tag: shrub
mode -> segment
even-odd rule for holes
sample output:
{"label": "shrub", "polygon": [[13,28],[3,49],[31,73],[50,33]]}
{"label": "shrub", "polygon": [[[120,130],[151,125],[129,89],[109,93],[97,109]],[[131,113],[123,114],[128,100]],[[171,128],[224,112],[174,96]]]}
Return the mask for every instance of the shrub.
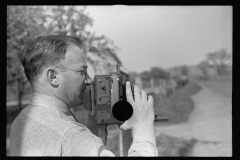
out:
{"label": "shrub", "polygon": [[200,86],[195,82],[191,82],[187,84],[187,85],[180,89],[173,92],[174,93],[167,98],[162,100],[163,101],[158,102],[155,104],[154,105],[155,114],[159,114],[167,117],[170,121],[166,123],[157,123],[163,125],[167,125],[181,123],[188,121],[188,118],[191,112],[193,111],[194,107],[194,102],[191,98],[191,96],[197,93],[201,90],[201,86]]}

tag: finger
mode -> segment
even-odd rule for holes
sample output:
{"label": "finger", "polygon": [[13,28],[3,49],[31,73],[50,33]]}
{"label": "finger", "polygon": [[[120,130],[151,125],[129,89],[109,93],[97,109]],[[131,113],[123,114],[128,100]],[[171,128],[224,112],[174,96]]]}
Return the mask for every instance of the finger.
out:
{"label": "finger", "polygon": [[153,97],[150,95],[148,95],[148,102],[153,105]]}
{"label": "finger", "polygon": [[139,101],[141,98],[139,89],[135,84],[134,87],[134,93],[135,101]]}
{"label": "finger", "polygon": [[128,81],[127,80],[126,87],[126,93],[127,101],[130,102],[130,103],[134,101],[133,98],[131,88],[130,82]]}
{"label": "finger", "polygon": [[145,91],[143,90],[141,90],[141,93],[142,101],[145,101],[143,102],[147,101],[147,95]]}

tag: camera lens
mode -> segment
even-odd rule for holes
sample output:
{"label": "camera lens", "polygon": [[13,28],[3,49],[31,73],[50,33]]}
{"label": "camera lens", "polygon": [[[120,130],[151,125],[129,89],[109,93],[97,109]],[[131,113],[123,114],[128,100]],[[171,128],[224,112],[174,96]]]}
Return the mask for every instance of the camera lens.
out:
{"label": "camera lens", "polygon": [[133,109],[130,103],[126,101],[117,101],[119,102],[115,103],[112,109],[112,113],[115,118],[120,121],[125,121],[129,119],[132,115],[133,113]]}
{"label": "camera lens", "polygon": [[[112,111],[113,116],[118,120],[121,121],[125,121],[129,119],[132,115],[133,113],[133,109],[130,103],[128,101],[127,103],[126,90],[126,83],[122,83],[121,93],[120,96],[122,100],[121,100],[114,104]],[[133,86],[131,84],[131,88],[133,97],[134,98]]]}

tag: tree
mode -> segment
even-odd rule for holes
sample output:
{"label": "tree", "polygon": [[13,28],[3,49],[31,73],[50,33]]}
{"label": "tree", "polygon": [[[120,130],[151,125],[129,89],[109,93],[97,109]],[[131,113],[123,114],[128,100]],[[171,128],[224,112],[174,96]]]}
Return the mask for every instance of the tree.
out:
{"label": "tree", "polygon": [[150,81],[150,80],[152,76],[150,72],[148,71],[143,71],[140,75],[140,76],[143,81]]}
{"label": "tree", "polygon": [[150,72],[152,77],[156,80],[161,79],[169,79],[170,75],[170,74],[163,69],[158,67],[152,67]]}
{"label": "tree", "polygon": [[158,67],[152,67],[150,71],[145,71],[140,74],[141,79],[144,81],[150,81],[151,77],[152,78],[155,80],[157,80],[161,78],[162,79],[169,79],[170,75],[168,72]]}
{"label": "tree", "polygon": [[25,87],[28,82],[24,74],[23,69],[20,62],[20,58],[19,57],[29,37],[34,37],[43,33],[44,33],[45,29],[43,26],[42,12],[41,8],[22,6],[8,6],[7,9],[7,85],[12,86],[16,86],[17,90],[17,96],[19,108],[21,111],[22,107],[22,99],[25,92]]}
{"label": "tree", "polygon": [[218,75],[221,76],[225,74],[226,74],[227,71],[226,70],[227,64],[226,64],[228,60],[231,60],[232,56],[232,54],[228,53],[227,53],[226,49],[223,48],[218,51],[212,53],[208,53],[207,55],[207,59],[209,63],[211,63],[216,67]]}
{"label": "tree", "polygon": [[128,73],[129,77],[129,81],[132,83],[135,83],[136,77],[139,75],[135,72],[130,72]]}
{"label": "tree", "polygon": [[186,76],[188,75],[189,69],[186,65],[182,65],[184,66],[180,66],[179,68],[181,75]]}
{"label": "tree", "polygon": [[104,70],[113,69],[118,63],[121,67],[122,64],[119,58],[117,57],[116,52],[119,48],[115,46],[112,40],[103,35],[97,37],[94,32],[92,33],[85,30],[88,25],[91,26],[93,25],[93,19],[85,13],[86,7],[84,7],[81,9],[74,6],[50,6],[46,7],[47,20],[48,21],[45,25],[50,33],[64,34],[69,35],[76,36],[83,40],[84,44],[84,52],[87,56],[87,60],[93,67],[96,72],[101,73],[102,64]]}
{"label": "tree", "polygon": [[[93,67],[97,71],[100,65],[103,65],[105,70],[106,69],[111,67],[115,67],[115,63],[116,64],[122,65],[116,54],[118,48],[114,45],[113,41],[105,36],[97,36],[93,33],[86,31],[86,25],[93,25],[93,20],[84,12],[86,8],[80,9],[74,6],[7,6],[7,85],[12,86],[16,86],[17,90],[18,90],[17,94],[19,105],[20,110],[22,105],[21,103],[22,99],[25,92],[24,91],[28,82],[26,78],[21,65],[19,56],[21,53],[29,38],[33,38],[37,37],[41,35],[50,34],[64,34],[76,36],[82,39],[85,45],[84,49],[84,53],[86,53],[87,60]],[[103,64],[99,63],[101,60]]]}
{"label": "tree", "polygon": [[150,83],[149,83],[151,79],[151,73],[148,71],[142,71],[144,72],[140,73],[140,77],[142,81],[142,85],[144,85],[141,87],[146,88],[150,86]]}
{"label": "tree", "polygon": [[159,79],[168,79],[170,78],[170,74],[166,71],[163,69],[159,67],[152,67],[150,71],[145,71],[141,73],[140,74],[141,79],[143,83],[144,88],[145,87],[147,87],[151,84],[149,84],[151,79],[153,79],[154,83],[157,84],[159,83]]}
{"label": "tree", "polygon": [[209,65],[207,61],[201,61],[197,66],[202,72],[203,73],[203,77],[201,78],[204,78],[206,81],[209,77],[207,70],[207,69]]}

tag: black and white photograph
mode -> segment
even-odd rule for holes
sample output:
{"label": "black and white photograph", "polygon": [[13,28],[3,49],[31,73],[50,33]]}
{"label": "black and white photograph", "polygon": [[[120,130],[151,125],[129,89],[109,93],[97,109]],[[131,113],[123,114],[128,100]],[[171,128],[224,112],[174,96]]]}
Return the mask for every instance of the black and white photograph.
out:
{"label": "black and white photograph", "polygon": [[6,131],[6,156],[15,156],[88,157],[229,157],[233,157],[232,130],[232,72],[233,50],[233,6],[229,5],[131,5],[118,4],[114,5],[7,5],[7,78],[6,111],[7,116]]}

